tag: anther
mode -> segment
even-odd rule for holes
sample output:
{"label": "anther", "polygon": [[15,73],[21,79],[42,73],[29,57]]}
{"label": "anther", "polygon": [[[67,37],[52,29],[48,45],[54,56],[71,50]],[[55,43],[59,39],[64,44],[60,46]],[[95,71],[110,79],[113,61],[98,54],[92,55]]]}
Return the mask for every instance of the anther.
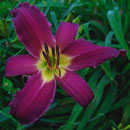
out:
{"label": "anther", "polygon": [[57,57],[59,57],[60,56],[59,52],[59,48],[57,44],[56,49]]}
{"label": "anther", "polygon": [[45,42],[45,48],[44,46],[47,56],[49,54],[49,50],[47,44]]}
{"label": "anther", "polygon": [[47,62],[50,68],[51,68],[51,62],[49,57],[43,50],[42,53],[44,57],[44,58]]}
{"label": "anther", "polygon": [[57,58],[57,62],[56,69],[59,65],[59,63],[60,57],[59,48],[57,44],[56,49]]}
{"label": "anther", "polygon": [[61,71],[59,66],[59,77],[61,77]]}
{"label": "anther", "polygon": [[45,52],[43,50],[42,52],[45,59],[46,60],[47,60],[47,56]]}
{"label": "anther", "polygon": [[55,49],[56,48],[52,47],[52,51],[53,61],[53,68],[55,64]]}
{"label": "anther", "polygon": [[52,56],[55,57],[55,49],[56,48],[52,47]]}

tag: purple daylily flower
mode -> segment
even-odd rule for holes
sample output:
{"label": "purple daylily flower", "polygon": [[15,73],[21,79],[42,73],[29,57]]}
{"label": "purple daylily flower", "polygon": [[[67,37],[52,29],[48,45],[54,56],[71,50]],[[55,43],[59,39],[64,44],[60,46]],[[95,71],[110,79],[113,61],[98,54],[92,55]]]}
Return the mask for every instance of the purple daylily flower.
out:
{"label": "purple daylily flower", "polygon": [[64,90],[76,100],[81,106],[86,107],[93,99],[94,95],[88,84],[78,75],[73,72],[87,67],[94,67],[113,57],[117,57],[120,53],[124,55],[125,51],[119,51],[115,48],[98,46],[90,42],[83,39],[75,40],[77,34],[78,28],[78,24],[76,24],[61,22],[55,36],[54,37],[51,31],[51,25],[48,21],[45,15],[37,8],[33,4],[32,6],[27,3],[23,3],[19,5],[19,7],[14,9],[11,13],[14,18],[13,20],[16,32],[20,41],[24,44],[26,48],[31,55],[20,55],[9,58],[7,62],[5,71],[5,75],[9,77],[19,75],[31,75],[27,81],[27,83],[24,88],[17,92],[16,91],[15,97],[10,104],[11,109],[10,112],[15,118],[19,120],[21,124],[27,124],[32,123],[44,114],[48,109],[54,98],[56,89],[56,81],[62,86]]}

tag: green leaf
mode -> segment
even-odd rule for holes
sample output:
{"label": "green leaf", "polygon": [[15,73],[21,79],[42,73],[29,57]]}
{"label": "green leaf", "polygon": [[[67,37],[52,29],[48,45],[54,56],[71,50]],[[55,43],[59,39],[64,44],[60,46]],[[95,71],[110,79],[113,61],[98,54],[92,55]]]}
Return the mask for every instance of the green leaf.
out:
{"label": "green leaf", "polygon": [[61,129],[58,130],[66,130],[70,129],[73,130],[73,127],[74,123],[83,109],[79,104],[76,104],[73,109],[71,114],[68,120],[67,120],[65,125],[59,128]]}
{"label": "green leaf", "polygon": [[45,11],[45,15],[47,15],[53,3],[53,0],[49,0],[48,4]]}
{"label": "green leaf", "polygon": [[116,21],[117,21],[121,31],[122,33],[122,25],[121,20],[121,16],[119,11],[120,11],[118,7],[115,7],[114,10],[115,15],[116,19]]}
{"label": "green leaf", "polygon": [[119,130],[117,125],[116,124],[112,119],[110,122],[111,127],[112,125],[112,130]]}
{"label": "green leaf", "polygon": [[2,110],[0,110],[0,114],[4,116],[8,119],[10,119],[16,123],[17,122],[9,113],[8,115],[9,109],[9,107],[7,107]]}
{"label": "green leaf", "polygon": [[51,13],[50,11],[51,17],[53,21],[55,28],[56,31],[58,27],[58,24],[55,12],[51,11]]}
{"label": "green leaf", "polygon": [[114,81],[114,76],[112,75],[112,71],[109,64],[109,61],[108,61],[101,65],[102,68],[105,72],[108,77],[113,81]]}
{"label": "green leaf", "polygon": [[4,91],[5,89],[8,93],[9,94],[14,94],[15,92],[14,88],[13,87],[13,83],[11,81],[4,77],[3,80],[3,85]]}
{"label": "green leaf", "polygon": [[89,32],[89,23],[85,23],[83,26],[84,31],[88,40],[91,40]]}
{"label": "green leaf", "polygon": [[107,32],[104,26],[98,22],[96,21],[89,21],[88,23],[93,26],[100,30],[101,33],[105,35],[107,34]]}
{"label": "green leaf", "polygon": [[0,122],[2,122],[8,119],[9,118],[0,112]]}
{"label": "green leaf", "polygon": [[74,17],[73,11],[72,13],[69,13],[65,19],[64,22],[71,22]]}
{"label": "green leaf", "polygon": [[110,46],[110,45],[112,42],[112,38],[114,33],[111,31],[106,35],[105,42],[105,46]]}
{"label": "green leaf", "polygon": [[85,68],[87,69],[83,69],[77,72],[80,76],[84,78],[88,72],[90,68]]}
{"label": "green leaf", "polygon": [[123,29],[124,35],[126,35],[128,30],[130,26],[129,24],[130,22],[130,2],[128,2],[127,12],[126,10],[125,14],[124,23]]}
{"label": "green leaf", "polygon": [[76,3],[72,3],[68,8],[63,15],[63,20],[75,7],[79,6],[79,2],[74,2]]}
{"label": "green leaf", "polygon": [[121,122],[122,126],[126,126],[129,122],[130,116],[130,104],[127,104],[124,108],[123,112],[122,121]]}
{"label": "green leaf", "polygon": [[117,92],[117,88],[112,84],[111,83],[110,88],[108,85],[109,89],[107,93],[104,97],[103,102],[100,106],[97,111],[97,114],[101,113],[105,113],[109,112],[110,109],[112,105],[115,100],[115,97]]}
{"label": "green leaf", "polygon": [[105,115],[103,114],[98,114],[98,115],[90,120],[89,123],[86,128],[87,130],[91,130],[94,129],[94,128],[97,124],[101,122],[105,119]]}
{"label": "green leaf", "polygon": [[0,31],[2,32],[2,36],[6,38],[8,37],[8,27],[6,19],[2,18],[4,19],[0,20]]}
{"label": "green leaf", "polygon": [[123,69],[121,73],[121,75],[125,75],[129,70],[130,72],[130,63],[128,63]]}
{"label": "green leaf", "polygon": [[73,19],[72,23],[76,24],[80,23],[81,18],[82,17],[78,16],[74,19]]}
{"label": "green leaf", "polygon": [[113,105],[110,111],[116,110],[117,109],[121,107],[122,107],[130,102],[130,95],[126,96],[125,97],[121,99]]}
{"label": "green leaf", "polygon": [[63,123],[67,120],[63,119],[65,117],[60,117],[58,118],[49,119],[45,118],[41,118],[40,120],[47,123]]}
{"label": "green leaf", "polygon": [[130,59],[130,50],[125,40],[122,32],[121,31],[120,25],[119,25],[114,12],[115,11],[112,10],[108,11],[107,16],[108,19],[112,29],[113,30],[116,37],[122,48],[127,50],[127,54],[129,59]]}
{"label": "green leaf", "polygon": [[88,122],[92,116],[95,110],[99,104],[101,100],[104,88],[107,83],[108,85],[109,79],[104,75],[98,84],[96,89],[94,93],[95,96],[94,97],[93,101],[91,103],[85,111],[82,119],[79,125],[77,130],[82,130],[86,127],[85,126]]}

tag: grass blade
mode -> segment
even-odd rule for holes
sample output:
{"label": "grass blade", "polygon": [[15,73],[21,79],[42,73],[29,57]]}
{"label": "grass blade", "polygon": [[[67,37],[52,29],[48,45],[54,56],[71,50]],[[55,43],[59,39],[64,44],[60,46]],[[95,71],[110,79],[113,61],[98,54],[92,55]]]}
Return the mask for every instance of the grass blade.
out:
{"label": "grass blade", "polygon": [[125,40],[122,32],[121,31],[120,25],[118,23],[116,19],[116,18],[115,14],[113,10],[109,10],[111,11],[108,11],[107,16],[108,19],[112,29],[113,30],[116,37],[122,48],[127,50],[127,54],[129,59],[130,59],[130,50]]}

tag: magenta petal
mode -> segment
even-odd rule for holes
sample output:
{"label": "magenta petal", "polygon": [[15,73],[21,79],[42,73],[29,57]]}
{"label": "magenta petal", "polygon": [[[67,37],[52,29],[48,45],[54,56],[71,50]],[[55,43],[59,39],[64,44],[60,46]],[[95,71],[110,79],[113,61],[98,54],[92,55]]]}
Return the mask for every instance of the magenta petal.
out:
{"label": "magenta petal", "polygon": [[76,100],[81,106],[85,107],[90,103],[94,96],[92,91],[86,82],[78,75],[73,72],[69,71],[67,71],[67,72],[63,78],[56,77],[56,79],[60,86],[64,88],[64,90]]}
{"label": "magenta petal", "polygon": [[65,48],[74,40],[75,40],[75,38],[77,34],[79,25],[77,24],[69,23],[61,22],[55,36],[56,37],[56,41],[59,46],[61,50],[61,51]]}
{"label": "magenta petal", "polygon": [[45,42],[50,46],[52,46],[54,44],[55,40],[54,36],[52,34],[51,29],[51,25],[48,21],[44,14],[37,8],[34,5],[32,6],[27,3],[21,3],[18,8],[16,8],[12,11],[11,12],[12,16],[15,17],[13,20],[17,35],[18,35],[19,39],[26,47],[29,52],[34,56],[38,57],[40,53],[42,46]]}
{"label": "magenta petal", "polygon": [[118,51],[117,49],[109,47],[105,47],[99,46],[94,44],[89,41],[85,41],[84,39],[78,39],[80,40],[76,40],[69,46],[64,50],[63,49],[62,53],[67,55],[71,57],[72,57],[71,65],[67,68],[70,70],[73,70],[74,71],[88,67],[94,67],[94,68],[98,65],[109,59],[114,58],[112,57],[117,57],[119,54],[124,55],[125,55],[125,50],[122,50]]}
{"label": "magenta petal", "polygon": [[34,122],[35,121],[45,113],[48,109],[54,98],[56,89],[56,84],[55,80],[49,81],[51,82],[46,82],[42,81],[40,73],[37,73],[28,79],[27,83],[24,88],[17,92],[16,91],[15,97],[10,104],[11,110],[10,109],[10,114],[12,114],[16,119],[20,121],[21,124],[29,124]]}
{"label": "magenta petal", "polygon": [[38,70],[36,69],[36,65],[35,65],[37,61],[36,59],[31,56],[27,55],[17,55],[19,56],[14,56],[8,59],[6,64],[5,71],[5,76],[10,76],[23,75],[36,73]]}

